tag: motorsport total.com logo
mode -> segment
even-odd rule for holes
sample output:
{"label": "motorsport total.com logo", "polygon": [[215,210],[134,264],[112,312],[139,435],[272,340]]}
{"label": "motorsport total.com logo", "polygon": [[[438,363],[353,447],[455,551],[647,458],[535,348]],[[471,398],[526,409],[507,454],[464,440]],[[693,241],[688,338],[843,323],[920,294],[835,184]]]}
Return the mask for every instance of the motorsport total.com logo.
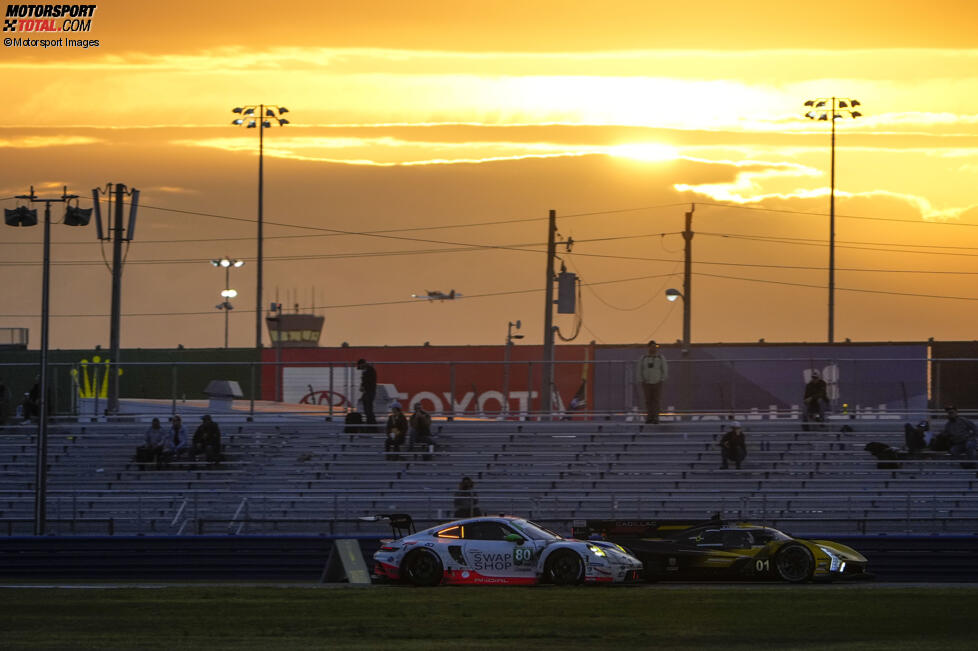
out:
{"label": "motorsport total.com logo", "polygon": [[[4,45],[8,47],[98,47],[98,40],[56,37],[58,32],[81,33],[92,31],[97,5],[93,4],[8,4],[4,16]],[[8,36],[12,32],[18,36]]]}

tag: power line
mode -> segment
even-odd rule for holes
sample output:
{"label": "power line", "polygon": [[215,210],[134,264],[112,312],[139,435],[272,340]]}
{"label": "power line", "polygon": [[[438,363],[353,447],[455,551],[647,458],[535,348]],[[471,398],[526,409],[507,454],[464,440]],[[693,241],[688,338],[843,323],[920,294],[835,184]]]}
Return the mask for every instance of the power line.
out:
{"label": "power line", "polygon": [[[872,243],[860,243],[841,245],[837,242],[836,247],[851,250],[866,251],[886,253],[903,253],[921,255],[934,255],[964,257],[978,257],[978,254],[962,253],[943,251],[907,250],[911,248],[934,248],[968,250],[978,250],[972,247],[955,247],[939,245],[915,245],[895,243],[886,243],[888,247],[871,246]],[[814,240],[806,241],[800,238],[790,239],[767,238],[760,236],[702,233],[698,232],[697,234],[722,238],[746,240],[762,243],[783,244],[789,244],[801,246],[812,246],[825,247],[829,245],[826,240]]]}
{"label": "power line", "polygon": [[[697,201],[696,206],[707,206],[761,212],[767,212],[785,214],[795,214],[811,216],[828,216],[829,213],[755,207],[737,204],[729,204]],[[945,222],[910,220],[891,218],[835,214],[836,218],[904,223],[912,225],[936,225],[966,227],[978,227],[978,224],[955,222]]]}
{"label": "power line", "polygon": [[[308,307],[306,311],[368,307],[374,307],[390,305],[421,304],[417,299],[397,299],[399,300],[346,304],[339,304]],[[464,299],[456,299],[468,301],[472,299],[535,293],[545,291],[541,288],[513,290],[466,295]],[[171,316],[194,316],[216,314],[212,311],[189,311],[183,312],[128,313],[123,315],[128,317]],[[604,285],[639,281],[668,276],[676,274],[653,274],[649,275],[589,283],[591,285]],[[62,318],[104,318],[107,314],[63,314],[51,316]],[[37,315],[11,314],[5,316],[12,318],[36,318]],[[239,312],[254,312],[254,310],[240,309]]]}
{"label": "power line", "polygon": [[[873,290],[857,288],[852,288],[836,287],[837,290],[861,293],[901,296],[934,299],[939,299],[973,301],[978,301],[978,297],[966,297],[939,295],[923,294],[904,292],[897,292],[885,290]],[[718,274],[700,273],[699,272],[694,275],[699,276],[729,280],[733,280],[798,287],[811,288],[825,290],[825,285],[801,283],[763,279],[728,276]]]}
{"label": "power line", "polygon": [[[913,244],[894,242],[869,242],[837,240],[837,245],[840,243],[854,245],[850,248],[858,248],[863,245],[869,246],[898,247],[903,248],[879,248],[875,250],[887,252],[898,252],[945,255],[943,252],[933,251],[908,251],[903,249],[942,249],[978,251],[978,247],[929,244]],[[702,231],[697,231],[697,235],[711,236],[715,237],[774,243],[815,245],[820,246],[828,246],[828,240],[816,238],[796,238],[781,236],[768,236],[752,234],[722,233],[717,233]]]}
{"label": "power line", "polygon": [[[278,262],[293,262],[404,256],[449,253],[472,253],[496,250],[502,251],[539,254],[539,250],[531,247],[541,247],[544,243],[523,243],[506,245],[472,245],[450,248],[387,251],[285,256],[268,256],[266,260]],[[855,273],[879,273],[929,275],[969,276],[978,275],[978,271],[911,269],[894,269],[839,267],[839,271]],[[779,270],[812,271],[824,271],[824,266],[770,264],[696,260],[696,265]],[[676,263],[677,259],[574,252],[562,255],[570,257],[581,257],[641,262]],[[200,264],[206,262],[211,258],[129,260],[128,265],[157,265]],[[105,262],[77,260],[52,262],[51,266],[100,266]],[[27,267],[42,264],[36,261],[0,262],[0,267]],[[597,238],[594,242],[657,236],[653,235],[632,235],[608,238]],[[968,254],[945,254],[964,256]],[[576,243],[587,242],[591,240],[582,240]]]}
{"label": "power line", "polygon": [[[529,243],[516,243],[504,245],[474,244],[463,243],[459,246],[447,248],[382,251],[350,252],[327,254],[316,254],[285,256],[266,256],[265,260],[286,261],[296,261],[330,259],[350,259],[372,257],[398,256],[420,254],[470,252],[496,250],[541,253],[531,247],[545,246],[544,242],[531,242]],[[575,243],[583,243],[602,242],[662,236],[676,234],[675,232],[664,233],[636,234],[575,240]],[[209,261],[209,257],[203,258],[156,259],[136,260],[130,261],[130,264],[197,264]],[[88,266],[99,263],[95,261],[83,260],[64,260],[51,263],[62,266]],[[35,266],[41,263],[33,261],[0,262],[0,266]]]}
{"label": "power line", "polygon": [[[978,297],[969,297],[938,295],[856,288],[836,287],[839,291],[920,298],[971,301],[978,301]],[[825,290],[825,285],[723,275],[697,272],[696,276],[726,280],[730,280]],[[417,299],[400,299],[392,301],[383,301],[364,303],[340,304],[309,307],[306,311],[371,307],[378,307],[390,305],[419,304]],[[657,274],[581,284],[585,286],[596,286],[632,282],[680,275],[677,273]],[[468,295],[464,300],[535,293],[545,291],[538,287],[537,289],[514,290]],[[190,316],[213,315],[213,310],[204,312],[175,312],[129,313],[122,315],[128,317]],[[105,318],[108,314],[52,314],[50,318]],[[7,314],[7,318],[37,318],[39,315]],[[242,309],[241,312],[253,312],[253,310]]]}

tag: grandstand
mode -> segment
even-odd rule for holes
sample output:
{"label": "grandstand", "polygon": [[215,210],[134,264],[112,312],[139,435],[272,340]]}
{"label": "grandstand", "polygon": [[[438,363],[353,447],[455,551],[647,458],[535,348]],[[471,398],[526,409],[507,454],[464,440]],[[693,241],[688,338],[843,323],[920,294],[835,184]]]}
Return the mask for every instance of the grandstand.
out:
{"label": "grandstand", "polygon": [[[132,458],[147,423],[52,424],[48,441],[47,530],[54,534],[220,534],[386,532],[384,524],[359,520],[365,516],[397,512],[410,513],[420,526],[452,518],[452,495],[463,474],[473,478],[483,511],[521,514],[567,532],[573,520],[587,518],[707,518],[718,512],[723,518],[762,521],[791,531],[846,534],[978,532],[977,478],[975,469],[955,458],[909,460],[883,465],[862,449],[871,440],[897,447],[903,446],[902,420],[856,420],[826,424],[822,431],[803,431],[797,420],[746,421],[749,453],[742,470],[719,470],[720,420],[680,421],[654,426],[611,420],[535,421],[436,421],[433,427],[437,448],[429,460],[420,452],[402,452],[397,459],[385,458],[381,433],[345,433],[343,423],[312,416],[279,418],[270,415],[252,422],[221,421],[227,459],[215,468],[201,462],[175,462],[168,469],[142,468]],[[33,528],[36,427],[19,425],[0,429],[0,535],[27,535]],[[847,423],[854,431],[839,431]]]}

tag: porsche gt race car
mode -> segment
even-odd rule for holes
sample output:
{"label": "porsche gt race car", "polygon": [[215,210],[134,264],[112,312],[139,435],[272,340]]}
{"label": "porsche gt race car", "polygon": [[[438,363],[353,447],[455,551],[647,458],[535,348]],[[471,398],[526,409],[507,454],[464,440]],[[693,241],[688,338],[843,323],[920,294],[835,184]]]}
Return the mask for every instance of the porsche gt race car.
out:
{"label": "porsche gt race car", "polygon": [[583,541],[564,538],[540,525],[518,517],[501,516],[471,518],[453,521],[393,540],[385,540],[374,556],[374,576],[394,580],[405,580],[420,586],[447,584],[504,584],[527,585],[539,583],[570,585],[581,583],[615,583],[639,580],[642,563],[617,545],[607,541]]}
{"label": "porsche gt race car", "polygon": [[867,559],[854,549],[832,541],[795,538],[777,529],[745,523],[728,523],[715,519],[707,521],[638,521],[590,520],[574,526],[573,535],[582,538],[597,537],[620,544],[644,563],[643,578],[650,581],[668,580],[723,579],[731,580],[746,579],[779,580],[798,584],[812,580],[827,581],[843,578],[872,578],[866,573]]}

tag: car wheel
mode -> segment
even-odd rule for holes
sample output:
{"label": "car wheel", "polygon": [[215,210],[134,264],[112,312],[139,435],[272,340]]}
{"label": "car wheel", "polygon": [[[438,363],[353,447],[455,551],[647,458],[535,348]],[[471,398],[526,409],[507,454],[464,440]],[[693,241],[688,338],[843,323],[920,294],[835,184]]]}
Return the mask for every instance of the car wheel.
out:
{"label": "car wheel", "polygon": [[789,543],[780,549],[776,555],[774,561],[778,576],[784,581],[792,583],[801,583],[811,579],[814,569],[814,559],[810,551],[802,545],[797,543]]}
{"label": "car wheel", "polygon": [[439,584],[443,577],[443,567],[440,559],[431,551],[420,549],[411,552],[405,558],[401,566],[401,576],[417,586],[434,586]]}
{"label": "car wheel", "polygon": [[548,581],[556,585],[575,585],[581,583],[584,577],[584,565],[580,556],[575,552],[568,550],[562,550],[554,553],[548,559],[545,568],[545,576]]}

